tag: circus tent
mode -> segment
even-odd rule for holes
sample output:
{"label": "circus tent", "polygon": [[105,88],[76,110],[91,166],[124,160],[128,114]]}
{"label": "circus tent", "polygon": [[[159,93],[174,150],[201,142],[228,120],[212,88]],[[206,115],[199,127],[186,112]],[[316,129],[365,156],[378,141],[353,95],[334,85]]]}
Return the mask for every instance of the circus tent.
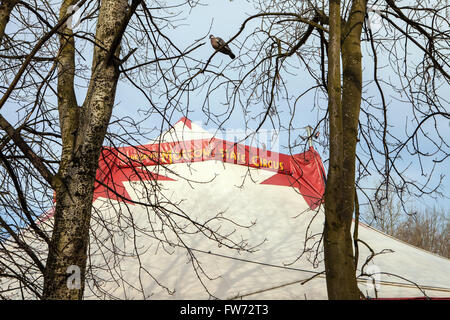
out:
{"label": "circus tent", "polygon": [[[236,140],[219,139],[215,133],[208,131],[186,118],[182,118],[160,137],[146,145],[117,148],[104,148],[100,160],[93,206],[89,260],[85,298],[92,299],[327,299],[323,257],[322,234],[324,218],[323,198],[326,173],[319,154],[312,147],[301,154],[287,155]],[[450,297],[450,261],[400,241],[359,222],[359,237],[366,245],[359,246],[358,282],[361,292],[370,298],[393,298]],[[50,213],[41,223],[51,225],[52,218]]]}

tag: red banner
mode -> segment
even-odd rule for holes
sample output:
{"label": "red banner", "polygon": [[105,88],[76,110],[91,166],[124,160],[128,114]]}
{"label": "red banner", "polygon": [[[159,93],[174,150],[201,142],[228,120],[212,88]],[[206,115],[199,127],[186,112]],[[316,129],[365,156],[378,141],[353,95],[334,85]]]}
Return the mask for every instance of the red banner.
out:
{"label": "red banner", "polygon": [[276,172],[277,174],[262,183],[275,185],[292,186],[298,189],[313,210],[321,203],[325,188],[324,180],[325,172],[320,157],[313,148],[301,154],[291,156],[219,139],[218,138],[192,140],[116,148],[104,148],[100,157],[94,200],[99,197],[107,197],[118,200],[129,201],[129,196],[122,184],[123,181],[152,180],[173,180],[164,176],[152,174],[143,169],[135,169],[149,166],[215,160]]}

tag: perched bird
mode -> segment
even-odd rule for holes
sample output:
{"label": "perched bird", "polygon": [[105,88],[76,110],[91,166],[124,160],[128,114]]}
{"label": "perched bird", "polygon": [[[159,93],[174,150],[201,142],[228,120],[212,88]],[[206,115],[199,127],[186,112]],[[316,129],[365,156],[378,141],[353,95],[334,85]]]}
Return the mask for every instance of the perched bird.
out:
{"label": "perched bird", "polygon": [[210,35],[210,39],[212,47],[220,52],[230,56],[233,60],[235,57],[228,45],[226,45],[225,41],[222,39],[218,37],[214,37],[213,35]]}

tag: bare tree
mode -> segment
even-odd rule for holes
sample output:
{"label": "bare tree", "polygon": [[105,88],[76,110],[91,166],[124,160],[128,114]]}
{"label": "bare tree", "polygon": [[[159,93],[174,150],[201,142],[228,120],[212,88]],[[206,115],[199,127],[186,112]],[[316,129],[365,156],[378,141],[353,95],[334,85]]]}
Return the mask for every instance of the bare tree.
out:
{"label": "bare tree", "polygon": [[387,201],[381,205],[377,205],[363,214],[364,220],[371,226],[396,238],[415,246],[448,258],[449,256],[449,220],[448,215],[445,210],[433,208],[419,209],[406,205],[406,213],[400,200],[396,200],[394,196],[392,195],[387,197]]}
{"label": "bare tree", "polygon": [[[153,8],[144,1],[86,1],[66,0],[61,3],[26,1],[1,1],[1,28],[2,94],[0,108],[14,108],[19,116],[18,121],[0,115],[0,127],[4,135],[1,140],[2,186],[1,245],[0,274],[2,279],[16,279],[7,285],[5,292],[19,290],[22,298],[32,297],[46,299],[82,299],[85,290],[86,276],[94,278],[100,296],[104,296],[95,274],[95,269],[105,267],[92,264],[89,249],[90,235],[100,244],[99,255],[104,250],[115,250],[117,257],[135,254],[139,258],[139,248],[134,248],[133,253],[122,251],[117,243],[108,248],[97,235],[122,228],[124,224],[135,230],[126,237],[136,237],[140,234],[150,234],[158,240],[173,246],[183,246],[183,234],[200,233],[211,240],[231,248],[248,249],[246,242],[241,239],[236,241],[227,233],[222,233],[213,224],[222,217],[206,217],[204,221],[197,221],[176,208],[176,204],[148,202],[140,203],[148,208],[149,218],[158,221],[144,229],[136,225],[131,216],[119,211],[108,220],[100,210],[92,210],[94,188],[101,184],[111,193],[126,202],[134,201],[122,193],[119,186],[105,184],[112,172],[98,172],[99,161],[117,154],[120,146],[134,144],[141,139],[162,131],[171,121],[171,107],[178,105],[178,98],[170,97],[171,89],[180,76],[191,71],[189,54],[205,43],[198,42],[185,49],[179,49],[163,31],[164,27],[176,22],[177,16],[165,15],[166,11],[195,6],[196,0]],[[146,118],[136,122],[130,118],[113,116],[117,86],[121,77],[145,95],[149,106],[144,114],[159,114],[161,125],[149,133],[139,126]],[[80,269],[80,287],[67,287],[68,271],[74,266]],[[152,181],[153,173],[134,169],[137,159],[129,159],[130,169],[137,179]],[[203,271],[193,252],[186,247],[200,282]],[[83,10],[81,17],[83,28],[75,29],[71,19],[78,10]],[[147,200],[152,199],[158,188],[153,180],[147,191]],[[42,214],[52,210],[53,219],[44,220]],[[96,229],[90,231],[91,219],[97,222]],[[165,92],[167,99],[156,99],[160,92]],[[103,147],[105,137],[111,147]],[[7,21],[14,21],[9,30]],[[144,92],[146,85],[153,89]],[[113,272],[114,266],[105,265]]]}
{"label": "bare tree", "polygon": [[444,210],[427,210],[420,212],[415,211],[415,213],[411,215],[400,224],[398,226],[394,236],[399,239],[426,250],[448,258],[450,257],[449,246],[450,229],[449,224],[449,217],[446,215]]}
{"label": "bare tree", "polygon": [[[395,234],[404,217],[404,210],[400,201],[396,201],[396,197],[392,194],[387,196],[382,195],[382,198],[386,200],[377,203],[375,202],[367,211],[362,213],[361,221],[366,221],[370,225],[390,235],[395,236]],[[384,193],[384,188],[383,190],[379,193]]]}
{"label": "bare tree", "polygon": [[[448,158],[448,143],[440,132],[443,119],[450,119],[443,93],[449,81],[448,64],[448,6],[443,2],[418,1],[402,4],[389,0],[371,3],[365,0],[333,1],[255,1],[256,14],[248,17],[227,43],[239,57],[226,65],[214,64],[215,51],[205,62],[190,54],[204,44],[201,40],[184,49],[178,48],[163,31],[163,26],[171,25],[173,15],[158,15],[164,8],[154,8],[146,1],[63,1],[57,15],[53,3],[45,1],[41,6],[35,1],[2,1],[0,8],[2,78],[0,108],[17,104],[19,117],[15,122],[0,115],[0,127],[5,134],[1,141],[2,179],[5,183],[1,195],[7,218],[0,220],[2,237],[10,240],[1,246],[9,261],[15,261],[16,269],[1,264],[0,275],[20,280],[20,286],[41,298],[81,298],[84,290],[66,290],[67,266],[81,266],[83,285],[87,270],[89,225],[92,218],[103,220],[91,211],[94,186],[99,157],[109,152],[101,149],[105,136],[113,147],[138,142],[138,136],[149,136],[138,120],[112,117],[116,89],[121,77],[145,97],[147,105],[142,113],[142,121],[156,115],[160,118],[159,132],[168,123],[176,110],[187,110],[193,92],[204,92],[203,113],[221,129],[234,110],[241,109],[246,121],[245,126],[258,130],[267,123],[288,133],[291,153],[306,148],[305,141],[294,132],[304,98],[311,94],[319,115],[312,136],[320,130],[329,156],[325,210],[326,220],[323,238],[329,299],[357,299],[355,255],[350,230],[353,215],[359,211],[356,187],[362,185],[367,176],[374,174],[382,176],[381,189],[393,188],[398,196],[435,194],[439,186],[432,178],[434,169]],[[33,221],[48,208],[54,191],[56,201],[55,224],[48,233]],[[409,165],[400,160],[413,156],[422,172],[427,161],[433,169],[421,183],[406,177]],[[69,6],[89,4],[85,16],[86,28],[75,32],[66,23],[73,14]],[[24,226],[45,245],[32,249],[28,244],[31,236],[17,231]],[[164,204],[156,204],[163,224],[172,225]],[[382,28],[376,30],[369,22],[373,13],[381,18]],[[409,112],[398,114],[398,105],[406,101]],[[196,1],[186,1],[169,7],[195,6]],[[226,235],[216,237],[214,232],[206,232],[214,241],[222,241]],[[205,230],[202,222],[191,221],[200,233]],[[287,79],[293,75],[299,79],[292,89]],[[7,20],[17,22],[8,35]],[[92,59],[82,49],[93,46]],[[19,260],[12,247],[24,252]],[[230,240],[229,247],[246,247]],[[313,84],[302,84],[306,74]],[[399,118],[407,119],[397,131]],[[47,263],[43,263],[47,246],[49,252]],[[45,279],[43,288],[38,281],[43,274]],[[387,95],[393,95],[396,100],[388,102]],[[114,186],[109,192],[120,194]],[[181,219],[190,221],[188,216],[181,214]]]}

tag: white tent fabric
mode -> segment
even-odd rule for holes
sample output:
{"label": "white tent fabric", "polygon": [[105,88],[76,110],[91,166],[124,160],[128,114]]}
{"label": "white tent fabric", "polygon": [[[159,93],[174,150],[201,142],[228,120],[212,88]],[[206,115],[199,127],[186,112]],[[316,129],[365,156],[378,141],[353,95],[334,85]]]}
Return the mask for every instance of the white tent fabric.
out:
{"label": "white tent fabric", "polygon": [[[145,166],[152,173],[145,176],[157,177],[157,183],[153,180],[141,181],[128,172],[121,176],[123,189],[115,189],[130,200],[121,199],[104,190],[95,196],[91,233],[90,266],[85,293],[85,299],[211,299],[327,299],[321,239],[324,217],[323,205],[315,206],[295,188],[289,185],[264,183],[278,174],[276,170],[240,164],[236,161],[202,158],[202,161],[185,161]],[[358,276],[362,268],[373,277],[361,276],[358,280],[360,291],[372,298],[450,297],[450,260],[414,247],[360,223],[359,238],[369,245],[376,255],[366,265],[366,260],[373,252],[360,243],[359,252]],[[173,143],[179,141],[210,140],[213,135],[187,119],[183,119],[153,143]],[[209,230],[214,230],[225,237],[214,240]],[[247,244],[248,251],[228,248],[236,244],[243,246]]]}
{"label": "white tent fabric", "polygon": [[[308,204],[295,187],[261,184],[276,173],[270,171],[217,160],[170,164],[166,168],[152,167],[162,175],[174,180],[158,181],[162,189],[159,197],[170,203],[164,205],[175,212],[183,212],[193,219],[204,221],[217,216],[225,218],[214,221],[223,233],[230,234],[239,241],[248,240],[250,247],[255,246],[255,252],[238,251],[217,244],[200,233],[182,235],[182,244],[171,231],[164,232],[164,237],[168,237],[165,248],[161,248],[161,242],[140,236],[138,245],[144,253],[140,257],[141,269],[135,258],[123,259],[121,265],[122,275],[131,285],[111,283],[106,292],[124,298],[183,299],[207,299],[212,296],[222,299],[327,299],[322,253],[319,241],[324,219],[323,206],[311,210]],[[371,297],[400,298],[423,296],[436,297],[450,297],[450,261],[397,240],[360,223],[359,236],[377,255],[364,267],[367,274],[375,273],[372,278],[362,276],[359,282],[361,291]],[[182,119],[158,139],[158,143],[211,139],[213,135],[187,119]],[[131,210],[135,223],[144,229],[148,229],[149,210],[143,206],[135,205]],[[124,183],[131,199],[144,199],[148,186]],[[114,216],[117,209],[111,210],[110,202],[99,199],[93,204],[102,211]],[[360,245],[359,271],[371,254],[370,249]],[[162,233],[155,232],[151,235],[163,238]],[[124,207],[124,202],[117,202],[116,207]],[[138,289],[133,289],[138,283],[143,283]],[[170,248],[167,243],[178,244]],[[252,226],[244,229],[238,226]]]}

